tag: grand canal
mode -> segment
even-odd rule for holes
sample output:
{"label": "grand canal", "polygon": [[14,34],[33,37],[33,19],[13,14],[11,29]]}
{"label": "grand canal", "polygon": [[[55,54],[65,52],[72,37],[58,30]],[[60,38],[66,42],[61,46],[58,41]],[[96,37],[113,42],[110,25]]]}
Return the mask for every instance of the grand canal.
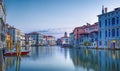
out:
{"label": "grand canal", "polygon": [[31,51],[29,55],[30,56],[18,57],[3,57],[1,51],[0,54],[0,71],[120,71],[120,51],[116,50],[104,50],[86,49],[81,49],[65,48],[61,48],[58,46],[48,46],[46,47],[31,47]]}

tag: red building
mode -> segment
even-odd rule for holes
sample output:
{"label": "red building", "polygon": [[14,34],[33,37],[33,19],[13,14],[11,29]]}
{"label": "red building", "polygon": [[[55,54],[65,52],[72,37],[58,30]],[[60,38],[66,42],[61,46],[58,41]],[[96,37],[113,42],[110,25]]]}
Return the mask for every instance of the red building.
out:
{"label": "red building", "polygon": [[[88,25],[84,25],[80,27],[76,27],[73,31],[74,37],[74,47],[75,47],[79,46],[80,39],[82,35],[87,35],[94,32],[98,32],[98,23],[97,22],[93,24],[92,25],[88,23],[86,24]],[[83,38],[83,37],[82,36],[82,38]]]}

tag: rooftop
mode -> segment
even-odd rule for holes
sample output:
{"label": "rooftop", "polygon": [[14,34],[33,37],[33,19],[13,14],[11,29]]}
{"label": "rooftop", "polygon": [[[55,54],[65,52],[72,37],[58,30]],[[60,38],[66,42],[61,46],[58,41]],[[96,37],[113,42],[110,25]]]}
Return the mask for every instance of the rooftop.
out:
{"label": "rooftop", "polygon": [[31,34],[40,34],[37,32],[30,32],[32,33],[28,33]]}
{"label": "rooftop", "polygon": [[98,15],[98,17],[104,15],[112,13],[118,11],[120,11],[120,7],[119,7],[117,8],[116,8],[112,11],[108,12]]}

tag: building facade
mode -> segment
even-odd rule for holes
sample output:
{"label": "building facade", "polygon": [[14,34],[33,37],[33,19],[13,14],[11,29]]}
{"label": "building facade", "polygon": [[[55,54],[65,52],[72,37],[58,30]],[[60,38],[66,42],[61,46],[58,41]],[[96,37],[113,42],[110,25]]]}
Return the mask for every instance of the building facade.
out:
{"label": "building facade", "polygon": [[67,34],[67,33],[66,31],[63,37],[61,37],[62,46],[63,45],[64,45],[68,46],[69,44],[69,38]]}
{"label": "building facade", "polygon": [[74,47],[77,48],[79,47],[79,41],[80,35],[83,31],[82,27],[76,27],[76,29],[75,27],[73,31],[74,37]]}
{"label": "building facade", "polygon": [[116,8],[112,11],[110,12],[106,12],[108,11],[104,9],[104,6],[102,9],[102,14],[98,15],[99,24],[98,27],[98,33],[99,31],[98,39],[99,43],[98,41],[99,47],[100,48],[114,48],[112,49],[116,48],[120,48],[120,43],[119,45],[120,41],[120,8]]}
{"label": "building facade", "polygon": [[39,43],[39,33],[35,32],[30,32],[32,33],[25,34],[25,36],[32,37],[34,41],[33,45],[38,45]]}
{"label": "building facade", "polygon": [[25,45],[26,45],[30,46],[34,44],[34,41],[32,37],[25,35]]}
{"label": "building facade", "polygon": [[69,44],[72,48],[74,44],[74,36],[73,32],[69,34]]}
{"label": "building facade", "polygon": [[25,35],[22,31],[20,34],[21,35],[20,38],[21,42],[21,46],[25,46]]}
{"label": "building facade", "polygon": [[30,32],[32,33],[24,34],[27,36],[32,38],[34,42],[33,45],[39,45],[37,46],[43,45],[44,35],[41,34],[37,32]]}
{"label": "building facade", "polygon": [[73,42],[75,43],[73,43],[75,48],[85,47],[83,46],[87,47],[85,46],[93,47],[97,47],[98,45],[97,46],[98,40],[98,23],[97,22],[93,24],[92,25],[88,23],[86,24],[88,25],[84,25],[80,27],[76,27],[73,31],[73,35],[74,37]]}
{"label": "building facade", "polygon": [[60,46],[62,45],[62,41],[59,37],[59,39],[57,39],[56,44]]}
{"label": "building facade", "polygon": [[53,36],[45,36],[46,40],[43,41],[47,44],[44,45],[48,45],[51,46],[56,45],[55,37]]}
{"label": "building facade", "polygon": [[[56,44],[55,37],[53,36],[49,36],[41,34],[37,32],[31,32],[33,33],[25,34],[26,38],[25,39],[27,43],[30,42],[32,42],[32,45],[44,46],[49,45],[51,46]],[[32,40],[29,39],[32,38]]]}
{"label": "building facade", "polygon": [[6,36],[6,12],[4,4],[4,0],[0,0],[0,48],[1,48],[5,47],[6,43],[6,38],[5,40]]}
{"label": "building facade", "polygon": [[84,47],[85,46],[86,47],[87,46],[91,48],[95,48],[99,45],[97,45],[98,41],[98,23],[97,22],[93,24],[92,25],[88,23],[87,24],[87,25],[82,26],[83,28],[82,27],[83,31],[80,35],[79,41],[79,45],[80,47]]}
{"label": "building facade", "polygon": [[14,27],[7,24],[6,28],[7,26],[7,31],[6,32],[10,35],[13,45],[14,48],[15,46],[18,40],[19,42],[20,40],[20,45],[23,46],[25,45],[25,34],[20,30]]}

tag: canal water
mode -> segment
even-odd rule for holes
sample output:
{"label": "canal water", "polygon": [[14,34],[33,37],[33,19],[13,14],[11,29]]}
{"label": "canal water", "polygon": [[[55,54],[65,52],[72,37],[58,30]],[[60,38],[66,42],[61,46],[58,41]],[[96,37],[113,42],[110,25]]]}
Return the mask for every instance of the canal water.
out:
{"label": "canal water", "polygon": [[2,70],[5,71],[120,71],[120,51],[116,50],[115,51],[109,50],[103,50],[87,49],[80,49],[66,48],[62,48],[58,46],[48,46],[46,47],[31,47],[31,51],[29,55],[30,56],[18,57],[5,57],[1,58],[2,56],[0,58],[0,63],[1,63],[0,67],[0,71]]}

